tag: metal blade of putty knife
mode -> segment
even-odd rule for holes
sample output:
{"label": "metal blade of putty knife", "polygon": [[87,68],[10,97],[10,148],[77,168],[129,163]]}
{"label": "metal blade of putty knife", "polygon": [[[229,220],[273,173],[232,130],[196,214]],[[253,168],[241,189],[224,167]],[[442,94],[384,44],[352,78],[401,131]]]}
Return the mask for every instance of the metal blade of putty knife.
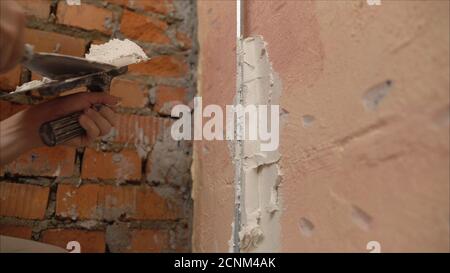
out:
{"label": "metal blade of putty knife", "polygon": [[[99,92],[108,90],[113,77],[126,73],[128,66],[118,67],[107,64],[90,61],[83,58],[51,53],[34,53],[31,45],[25,45],[25,53],[21,63],[30,70],[52,80],[49,82],[44,82],[38,86],[31,86],[28,88],[0,96],[3,99],[10,99],[16,96],[23,96],[29,93],[29,91],[36,90],[42,95],[57,95],[63,91],[84,85],[91,91]],[[84,129],[80,125],[78,121],[82,112],[77,112],[47,122],[41,125],[39,132],[41,138],[46,145],[51,146],[58,145],[85,133]]]}
{"label": "metal blade of putty knife", "polygon": [[118,67],[107,64],[90,61],[86,59],[77,57],[52,53],[33,53],[22,60],[22,65],[23,65],[30,70],[44,77],[54,80],[60,80],[78,77],[90,74],[112,70]]}

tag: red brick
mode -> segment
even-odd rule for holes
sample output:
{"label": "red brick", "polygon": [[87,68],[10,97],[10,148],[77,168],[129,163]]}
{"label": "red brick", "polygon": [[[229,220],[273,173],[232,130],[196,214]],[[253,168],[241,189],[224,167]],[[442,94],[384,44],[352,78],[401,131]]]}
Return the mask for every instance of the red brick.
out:
{"label": "red brick", "polygon": [[173,1],[171,0],[141,0],[133,1],[129,0],[129,4],[128,7],[140,10],[148,11],[162,14],[166,15],[174,11]]}
{"label": "red brick", "polygon": [[192,41],[190,37],[185,33],[181,32],[177,32],[176,34],[176,38],[179,44],[182,49],[188,49],[192,48]]}
{"label": "red brick", "polygon": [[105,235],[103,231],[91,231],[72,229],[51,229],[43,231],[41,237],[41,241],[45,243],[61,247],[66,249],[67,243],[71,241],[77,241],[80,245],[81,249],[80,250],[81,253],[105,253]]}
{"label": "red brick", "polygon": [[146,230],[132,230],[131,235],[131,240],[129,248],[131,252],[137,252],[141,253],[156,252],[166,251],[170,249],[169,242],[169,235],[167,230],[152,230],[148,229]]}
{"label": "red brick", "polygon": [[184,59],[180,57],[174,56],[165,55],[163,56],[157,56],[152,58],[148,61],[143,63],[134,64],[129,66],[129,70],[131,74],[146,75],[164,77],[181,77],[186,75],[188,71],[188,67]]}
{"label": "red brick", "polygon": [[6,92],[14,91],[19,84],[20,86],[21,69],[20,65],[16,65],[14,68],[6,72],[7,73],[0,74],[0,91],[8,91]]}
{"label": "red brick", "polygon": [[153,108],[156,112],[163,114],[170,115],[172,109],[174,105],[181,104],[187,104],[187,100],[186,97],[187,93],[187,89],[183,88],[167,86],[158,86],[155,90],[155,102]]}
{"label": "red brick", "polygon": [[0,181],[0,215],[28,219],[44,219],[46,209],[48,201],[49,192],[49,188],[35,185],[12,183],[4,181]]}
{"label": "red brick", "polygon": [[111,82],[110,93],[111,95],[122,98],[120,107],[129,107],[140,108],[144,107],[148,104],[149,96],[148,91],[148,87],[144,84],[138,82],[125,79],[121,78],[116,78]]}
{"label": "red brick", "polygon": [[24,105],[10,102],[6,101],[0,100],[0,121],[1,121],[17,113],[30,107],[29,105]]}
{"label": "red brick", "polygon": [[61,217],[76,219],[83,219],[112,220],[122,218],[133,220],[173,220],[179,218],[181,213],[181,207],[172,201],[160,195],[147,185],[137,186],[118,186],[95,184],[85,184],[78,187],[66,184],[62,184],[58,186],[57,195],[56,214]]}
{"label": "red brick", "polygon": [[83,158],[82,171],[81,178],[92,179],[107,179],[130,180],[140,180],[141,174],[142,163],[140,158],[136,151],[127,149],[125,149],[118,153],[96,151],[96,150],[90,148],[86,148]]}
{"label": "red brick", "polygon": [[161,132],[170,125],[166,119],[149,116],[133,115],[119,114],[117,123],[115,127],[116,135],[113,141],[116,142],[134,145],[139,144],[144,144],[152,146],[155,142],[159,132]]}
{"label": "red brick", "polygon": [[169,26],[165,22],[157,19],[125,10],[122,19],[120,29],[123,34],[129,38],[140,41],[145,42],[161,44],[169,44],[170,40],[165,32]]}
{"label": "red brick", "polygon": [[74,172],[75,152],[76,152],[74,147],[62,146],[57,146],[55,147],[40,147],[23,154],[13,162],[4,167],[4,171],[10,173],[31,176],[65,177],[72,176]]}
{"label": "red brick", "polygon": [[28,16],[32,16],[43,19],[47,19],[49,17],[50,13],[50,9],[51,1],[49,0],[21,0],[16,2],[22,6],[22,7]]}
{"label": "red brick", "polygon": [[13,237],[27,239],[31,239],[32,233],[32,228],[27,226],[8,225],[0,224],[0,235],[8,236]]}
{"label": "red brick", "polygon": [[107,43],[110,40],[102,38],[101,39],[97,39],[91,40],[91,45],[99,45]]}
{"label": "red brick", "polygon": [[37,52],[52,52],[76,56],[84,56],[86,44],[85,40],[57,33],[43,31],[39,30],[31,29],[25,29],[25,42],[34,45],[34,50]]}
{"label": "red brick", "polygon": [[107,0],[108,3],[119,5],[123,6],[127,6],[128,4],[128,0]]}
{"label": "red brick", "polygon": [[108,34],[112,34],[112,29],[108,24],[113,24],[113,15],[112,11],[91,5],[83,3],[82,5],[67,5],[64,1],[60,1],[58,6],[57,13],[57,22],[61,24],[72,26],[88,30],[97,30],[104,33]]}
{"label": "red brick", "polygon": [[174,6],[173,8],[172,0],[108,0],[108,2],[115,4],[124,6],[128,7],[132,9],[157,13],[165,15],[169,14],[169,13],[174,11]]}

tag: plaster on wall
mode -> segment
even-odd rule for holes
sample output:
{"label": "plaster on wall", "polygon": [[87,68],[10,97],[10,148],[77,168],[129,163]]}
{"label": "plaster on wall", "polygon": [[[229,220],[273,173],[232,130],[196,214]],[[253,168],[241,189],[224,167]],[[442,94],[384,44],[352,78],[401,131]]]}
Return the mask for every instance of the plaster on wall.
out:
{"label": "plaster on wall", "polygon": [[[379,241],[383,252],[426,251],[448,252],[449,193],[449,78],[449,1],[385,1],[379,6],[368,6],[365,0],[355,1],[246,1],[246,33],[262,35],[267,43],[274,69],[279,73],[283,83],[283,95],[281,99],[283,128],[280,138],[281,165],[283,172],[282,186],[279,190],[282,200],[280,252],[367,252],[367,242]],[[231,232],[233,196],[233,169],[225,142],[196,142],[196,165],[193,251],[226,251]],[[235,29],[230,27],[230,18],[235,18],[235,1],[198,1],[199,21],[199,88],[204,104],[232,104],[235,87]],[[262,249],[262,245],[257,245],[256,251]]]}
{"label": "plaster on wall", "polygon": [[[239,234],[241,251],[277,251],[279,247],[279,217],[280,211],[279,206],[278,189],[281,179],[281,173],[278,164],[280,157],[278,149],[271,151],[262,151],[261,147],[263,143],[258,137],[258,140],[245,140],[243,144],[243,173],[241,223],[242,227]],[[243,88],[244,106],[251,105],[265,105],[278,107],[281,93],[281,84],[278,74],[273,71],[268,55],[265,42],[261,36],[246,38],[243,42],[243,49],[237,52],[244,55],[240,59],[243,63]],[[278,117],[274,123],[269,117],[267,126],[274,130],[275,126],[280,126]],[[246,116],[245,124],[249,125],[249,116]],[[248,136],[249,126],[245,126]],[[258,123],[258,127],[263,125]]]}

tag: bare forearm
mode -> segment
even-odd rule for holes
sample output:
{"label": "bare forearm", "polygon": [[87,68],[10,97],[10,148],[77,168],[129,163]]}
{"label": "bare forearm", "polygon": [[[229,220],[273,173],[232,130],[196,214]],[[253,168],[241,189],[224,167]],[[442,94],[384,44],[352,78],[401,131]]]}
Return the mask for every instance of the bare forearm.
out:
{"label": "bare forearm", "polygon": [[[112,127],[115,125],[117,118],[113,109],[105,105],[115,106],[119,101],[119,99],[104,93],[91,93],[85,92],[57,98],[47,102],[32,106],[26,110],[20,112],[1,122],[0,123],[0,167],[12,161],[20,155],[29,150],[44,145],[39,135],[39,127],[45,122],[82,110],[84,111],[79,120],[81,127],[86,130],[86,134],[75,138],[65,143],[65,145],[82,146],[90,145],[97,137],[105,135],[110,132]],[[91,109],[91,105],[103,104],[99,110]]]}
{"label": "bare forearm", "polygon": [[23,153],[35,147],[42,145],[36,129],[37,125],[33,124],[32,117],[30,117],[28,112],[25,110],[14,115],[5,120],[0,122],[0,167],[12,161]]}

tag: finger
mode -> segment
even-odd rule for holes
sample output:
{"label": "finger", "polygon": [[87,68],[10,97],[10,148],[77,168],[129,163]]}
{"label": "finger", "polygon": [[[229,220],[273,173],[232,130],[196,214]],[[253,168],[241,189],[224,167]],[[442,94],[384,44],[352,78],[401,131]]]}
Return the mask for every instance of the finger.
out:
{"label": "finger", "polygon": [[101,114],[96,111],[92,109],[88,108],[89,109],[86,109],[85,113],[96,125],[100,132],[100,136],[102,136],[108,134],[111,130],[112,126],[111,125]]}
{"label": "finger", "polygon": [[119,102],[119,98],[103,93],[99,92],[99,93],[84,92],[82,93],[77,93],[58,98],[48,102],[49,107],[45,107],[44,112],[53,117],[57,117],[67,115],[67,114],[89,108],[94,104],[101,104],[114,105]]}
{"label": "finger", "polygon": [[117,123],[117,115],[111,108],[104,106],[102,106],[99,111],[100,114],[114,127]]}
{"label": "finger", "polygon": [[95,140],[100,134],[100,130],[99,129],[95,123],[88,115],[84,114],[80,116],[79,122],[82,128],[83,127],[86,131],[86,135],[89,142],[91,142]]}

